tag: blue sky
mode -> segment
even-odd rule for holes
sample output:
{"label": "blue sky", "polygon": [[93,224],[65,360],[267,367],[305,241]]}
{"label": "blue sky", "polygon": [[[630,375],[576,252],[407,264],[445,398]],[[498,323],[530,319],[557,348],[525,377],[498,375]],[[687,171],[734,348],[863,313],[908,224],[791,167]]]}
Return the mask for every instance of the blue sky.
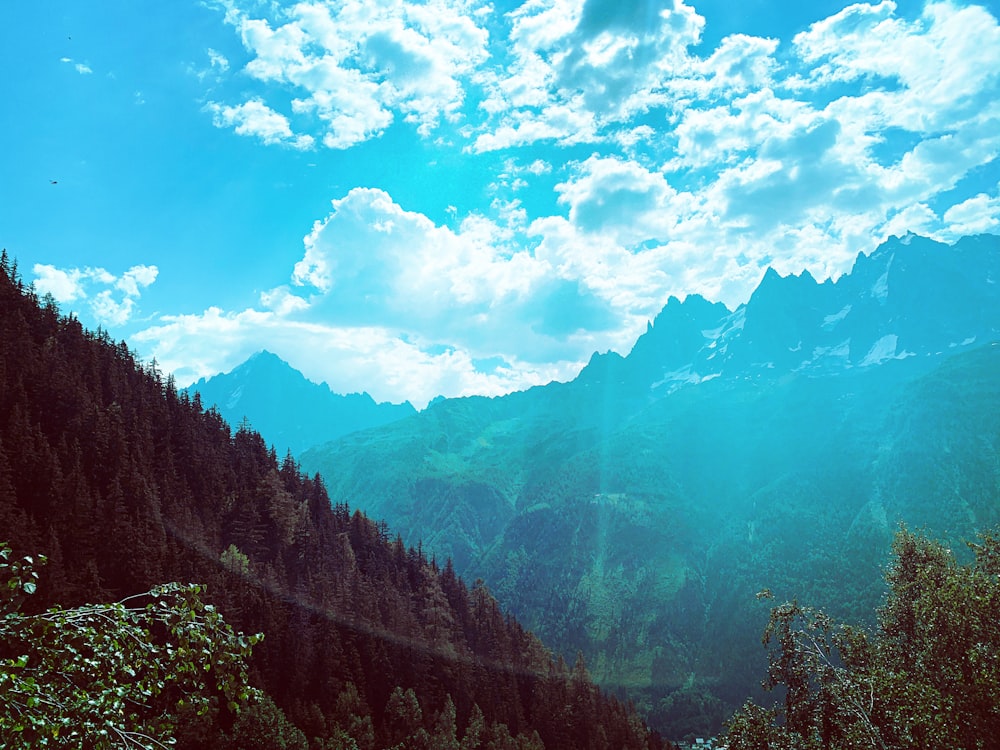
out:
{"label": "blue sky", "polygon": [[695,0],[349,0],[168,2],[45,0],[0,8],[0,242],[18,262],[21,274],[92,328],[102,326],[185,383],[231,368],[264,347],[339,392],[367,391],[380,400],[410,400],[419,407],[436,395],[496,394],[574,375],[594,351],[626,351],[671,295],[699,293],[733,307],[745,301],[769,264],[783,274],[807,270],[820,279],[845,273],[857,256],[890,235],[913,231],[949,241],[968,233],[1000,232],[1000,11],[997,2],[862,3]]}

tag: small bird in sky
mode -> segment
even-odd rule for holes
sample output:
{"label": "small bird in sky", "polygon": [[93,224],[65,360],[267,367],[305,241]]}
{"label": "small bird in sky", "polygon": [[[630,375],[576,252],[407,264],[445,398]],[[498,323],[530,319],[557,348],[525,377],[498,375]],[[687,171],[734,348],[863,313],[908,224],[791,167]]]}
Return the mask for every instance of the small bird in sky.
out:
{"label": "small bird in sky", "polygon": [[59,183],[57,182],[59,181],[50,179],[50,183],[51,185],[55,185]]}

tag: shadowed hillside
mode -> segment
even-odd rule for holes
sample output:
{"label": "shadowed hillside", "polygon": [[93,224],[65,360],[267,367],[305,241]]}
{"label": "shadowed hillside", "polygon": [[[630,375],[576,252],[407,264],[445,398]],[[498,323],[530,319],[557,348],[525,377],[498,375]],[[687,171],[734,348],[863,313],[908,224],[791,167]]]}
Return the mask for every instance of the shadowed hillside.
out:
{"label": "shadowed hillside", "polygon": [[[23,285],[5,252],[0,263],[0,531],[18,553],[46,554],[50,560],[32,606],[112,600],[173,579],[207,584],[207,596],[239,631],[265,633],[251,663],[253,679],[295,726],[271,718],[269,742],[286,747],[309,748],[455,747],[470,748],[650,748],[662,746],[629,708],[602,695],[590,682],[582,661],[570,669],[504,612],[480,582],[469,589],[449,564],[429,559],[341,501],[332,507],[320,477],[304,475],[290,456],[281,461],[257,433],[245,428],[233,433],[217,413],[181,392],[151,364],[142,367],[124,344],[115,344],[104,332],[90,333]],[[180,747],[227,747],[222,723],[189,717]]]}

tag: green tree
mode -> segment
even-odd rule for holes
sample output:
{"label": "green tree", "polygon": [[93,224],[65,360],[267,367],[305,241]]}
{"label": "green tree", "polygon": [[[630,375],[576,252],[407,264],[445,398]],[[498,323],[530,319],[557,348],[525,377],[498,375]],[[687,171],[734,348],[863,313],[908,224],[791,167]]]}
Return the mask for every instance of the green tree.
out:
{"label": "green tree", "polygon": [[235,633],[214,608],[200,601],[201,586],[170,583],[115,603],[86,605],[70,609],[52,608],[37,614],[24,613],[21,606],[36,589],[38,577],[34,558],[11,559],[10,546],[0,542],[0,746],[10,749],[47,747],[120,748],[154,750],[171,744],[178,712],[194,712],[198,717],[216,713],[230,717],[256,692],[247,687],[246,661],[260,637]]}
{"label": "green tree", "polygon": [[784,703],[766,709],[749,702],[729,722],[728,745],[734,750],[754,748],[991,748],[1000,747],[1000,595],[1000,542],[995,533],[982,534],[979,544],[970,544],[975,559],[969,564],[959,564],[950,549],[902,528],[893,542],[893,561],[886,575],[889,591],[874,632],[837,624],[820,611],[791,602],[774,608],[762,640],[772,647],[766,688],[784,687]]}
{"label": "green tree", "polygon": [[404,690],[397,685],[388,699],[385,712],[385,723],[390,745],[401,744],[422,727],[423,720],[422,711],[417,696],[411,687]]}
{"label": "green tree", "polygon": [[333,735],[345,747],[349,747],[348,740],[352,740],[360,750],[372,750],[375,745],[375,735],[373,721],[369,711],[356,686],[353,682],[348,682],[340,692],[335,703],[333,719],[335,724]]}
{"label": "green tree", "polygon": [[463,737],[461,743],[461,750],[478,750],[482,742],[482,738],[486,732],[486,724],[484,716],[478,704],[473,704],[471,714]]}
{"label": "green tree", "polygon": [[223,744],[221,750],[308,750],[308,743],[302,731],[289,721],[285,715],[269,696],[264,695],[241,712],[233,728],[232,739],[228,745]]}
{"label": "green tree", "polygon": [[455,705],[450,695],[447,694],[444,705],[435,722],[430,745],[436,750],[460,750],[457,734],[456,724],[457,720]]}

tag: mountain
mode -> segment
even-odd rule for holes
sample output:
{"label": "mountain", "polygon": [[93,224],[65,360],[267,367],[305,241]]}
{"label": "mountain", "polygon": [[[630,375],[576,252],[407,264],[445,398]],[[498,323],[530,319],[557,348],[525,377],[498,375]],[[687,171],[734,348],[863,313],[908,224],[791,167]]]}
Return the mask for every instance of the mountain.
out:
{"label": "mountain", "polygon": [[309,447],[327,442],[352,432],[386,424],[417,413],[411,404],[376,403],[368,393],[343,395],[333,393],[327,385],[314,383],[277,356],[267,351],[260,351],[230,372],[200,380],[186,389],[189,395],[198,392],[204,406],[215,406],[228,424],[239,425],[245,419],[271,444],[283,455],[287,449],[297,456]]}
{"label": "mountain", "polygon": [[798,276],[783,277],[769,268],[748,302],[733,311],[693,294],[682,302],[673,297],[624,359],[613,354],[600,356],[579,377],[585,381],[601,378],[603,368],[635,389],[648,386],[655,394],[716,377],[743,378],[782,374],[830,374],[910,357],[934,357],[995,338],[1000,327],[1000,256],[995,235],[964,238],[951,247],[913,234],[889,239],[868,256],[859,253],[851,272],[838,280],[819,283],[806,271]]}
{"label": "mountain", "polygon": [[401,531],[406,541],[452,558],[459,574],[483,578],[505,607],[565,655],[581,650],[598,682],[634,700],[642,713],[669,737],[712,733],[758,684],[765,662],[758,640],[768,611],[753,595],[767,586],[778,596],[812,602],[849,621],[863,621],[877,606],[883,593],[880,573],[893,532],[901,521],[956,543],[1000,522],[1000,291],[1000,237],[966,237],[951,247],[909,234],[887,241],[838,280],[818,283],[808,274],[783,277],[769,270],[747,303],[733,311],[697,296],[670,300],[627,356],[596,354],[576,379],[498,398],[449,399],[433,405],[413,419],[352,435],[302,454],[303,467],[327,476],[332,499],[353,498]]}
{"label": "mountain", "polygon": [[[557,748],[664,748],[630,707],[597,691],[580,659],[570,668],[502,609],[481,582],[467,587],[447,560],[442,565],[343,502],[332,504],[320,477],[304,475],[290,455],[281,462],[259,433],[244,425],[233,432],[216,410],[204,410],[200,403],[102,332],[93,334],[22,284],[5,252],[0,259],[0,538],[11,543],[14,557],[46,555],[48,560],[26,606],[36,615],[51,606],[115,601],[173,580],[205,585],[203,597],[238,631],[265,634],[250,663],[250,678],[271,700],[248,707],[237,720],[217,702],[206,715],[178,714],[178,747],[187,750],[234,750],[239,747],[323,748],[458,747],[483,750]],[[58,622],[46,621],[42,628],[67,649],[82,648]],[[46,697],[32,693],[17,712],[27,725]],[[19,653],[0,642],[0,658],[17,669]],[[24,598],[19,591],[8,591],[2,605]],[[130,740],[145,747],[159,742],[143,737]],[[101,619],[94,609],[79,627]]]}

